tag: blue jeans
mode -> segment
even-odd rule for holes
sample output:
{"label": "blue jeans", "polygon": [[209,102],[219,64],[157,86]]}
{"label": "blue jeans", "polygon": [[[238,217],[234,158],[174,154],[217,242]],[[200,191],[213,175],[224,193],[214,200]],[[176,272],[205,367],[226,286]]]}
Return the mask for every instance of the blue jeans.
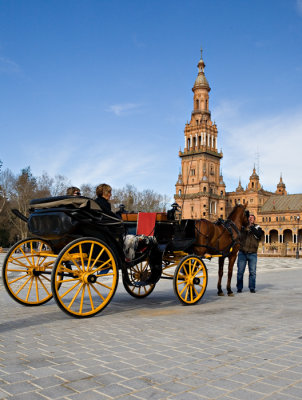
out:
{"label": "blue jeans", "polygon": [[237,288],[238,290],[242,290],[243,286],[243,276],[245,271],[246,265],[247,264],[248,264],[249,272],[249,288],[250,290],[254,289],[255,291],[256,283],[256,273],[257,257],[257,253],[242,253],[244,252],[239,251],[238,255],[237,266]]}

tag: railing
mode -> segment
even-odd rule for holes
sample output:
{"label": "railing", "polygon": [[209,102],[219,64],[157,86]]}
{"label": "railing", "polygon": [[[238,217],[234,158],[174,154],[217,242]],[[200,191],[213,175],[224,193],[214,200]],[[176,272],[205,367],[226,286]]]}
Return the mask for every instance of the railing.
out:
{"label": "railing", "polygon": [[285,256],[292,257],[296,256],[297,248],[298,245],[298,249],[302,257],[302,245],[300,242],[299,244],[290,242],[286,243],[282,243],[275,242],[271,243],[261,243],[259,244],[258,253],[259,256]]}

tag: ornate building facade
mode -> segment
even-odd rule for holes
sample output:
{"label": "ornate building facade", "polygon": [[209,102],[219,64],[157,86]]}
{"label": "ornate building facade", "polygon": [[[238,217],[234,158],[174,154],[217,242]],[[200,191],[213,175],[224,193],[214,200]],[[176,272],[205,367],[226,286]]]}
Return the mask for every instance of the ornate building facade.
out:
{"label": "ornate building facade", "polygon": [[247,204],[249,211],[255,215],[264,232],[258,253],[265,255],[298,255],[301,250],[302,228],[301,218],[302,214],[302,194],[288,195],[281,176],[275,193],[264,190],[254,166],[247,188],[243,188],[240,181],[235,191],[228,193],[220,171],[220,161],[223,156],[222,152],[217,150],[217,142],[218,132],[216,124],[212,122],[209,104],[209,97],[210,87],[204,72],[205,66],[201,53],[201,57],[198,63],[198,74],[193,87],[193,109],[190,122],[185,125],[184,135],[185,139],[184,150],[178,152],[181,159],[181,170],[176,185],[175,201],[181,206],[183,219],[192,219],[205,218],[212,221],[221,218],[225,219],[236,203]]}

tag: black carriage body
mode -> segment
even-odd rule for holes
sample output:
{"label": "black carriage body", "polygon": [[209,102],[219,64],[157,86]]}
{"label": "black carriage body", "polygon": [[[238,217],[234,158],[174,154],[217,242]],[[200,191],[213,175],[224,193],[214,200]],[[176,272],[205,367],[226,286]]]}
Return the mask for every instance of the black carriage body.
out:
{"label": "black carriage body", "polygon": [[173,221],[169,221],[157,222],[155,228],[155,235],[158,245],[162,252],[185,251],[189,252],[193,251],[192,248],[195,241],[195,220],[187,220]]}
{"label": "black carriage body", "polygon": [[124,226],[122,221],[117,218],[113,218],[103,213],[97,203],[87,197],[59,196],[50,198],[32,200],[30,204],[30,215],[27,222],[30,233],[49,242],[56,253],[73,240],[83,237],[92,237],[106,241],[110,247],[117,252],[119,257],[123,255],[122,244],[122,236],[124,232]]}
{"label": "black carriage body", "polygon": [[78,225],[78,221],[75,220],[69,215],[63,211],[59,211],[56,209],[43,210],[35,210],[30,216],[28,220],[28,229],[33,235],[41,237],[45,239],[52,240],[59,239],[66,235],[72,235],[75,231]]}

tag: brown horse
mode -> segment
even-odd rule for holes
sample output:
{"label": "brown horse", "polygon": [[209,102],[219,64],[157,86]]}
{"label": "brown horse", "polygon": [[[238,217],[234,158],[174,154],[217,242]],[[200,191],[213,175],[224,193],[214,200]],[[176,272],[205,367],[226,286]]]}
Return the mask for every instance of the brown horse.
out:
{"label": "brown horse", "polygon": [[226,285],[228,295],[233,297],[233,293],[231,289],[231,281],[233,272],[233,268],[240,245],[240,231],[243,226],[248,226],[248,214],[246,211],[247,204],[243,205],[237,204],[233,209],[226,221],[219,220],[214,223],[204,219],[196,221],[195,226],[195,232],[196,241],[194,245],[194,253],[202,257],[205,253],[212,255],[220,255],[219,260],[218,283],[217,282],[218,295],[223,296],[224,294],[221,288],[221,284],[225,257],[229,259],[228,272],[227,287]]}

